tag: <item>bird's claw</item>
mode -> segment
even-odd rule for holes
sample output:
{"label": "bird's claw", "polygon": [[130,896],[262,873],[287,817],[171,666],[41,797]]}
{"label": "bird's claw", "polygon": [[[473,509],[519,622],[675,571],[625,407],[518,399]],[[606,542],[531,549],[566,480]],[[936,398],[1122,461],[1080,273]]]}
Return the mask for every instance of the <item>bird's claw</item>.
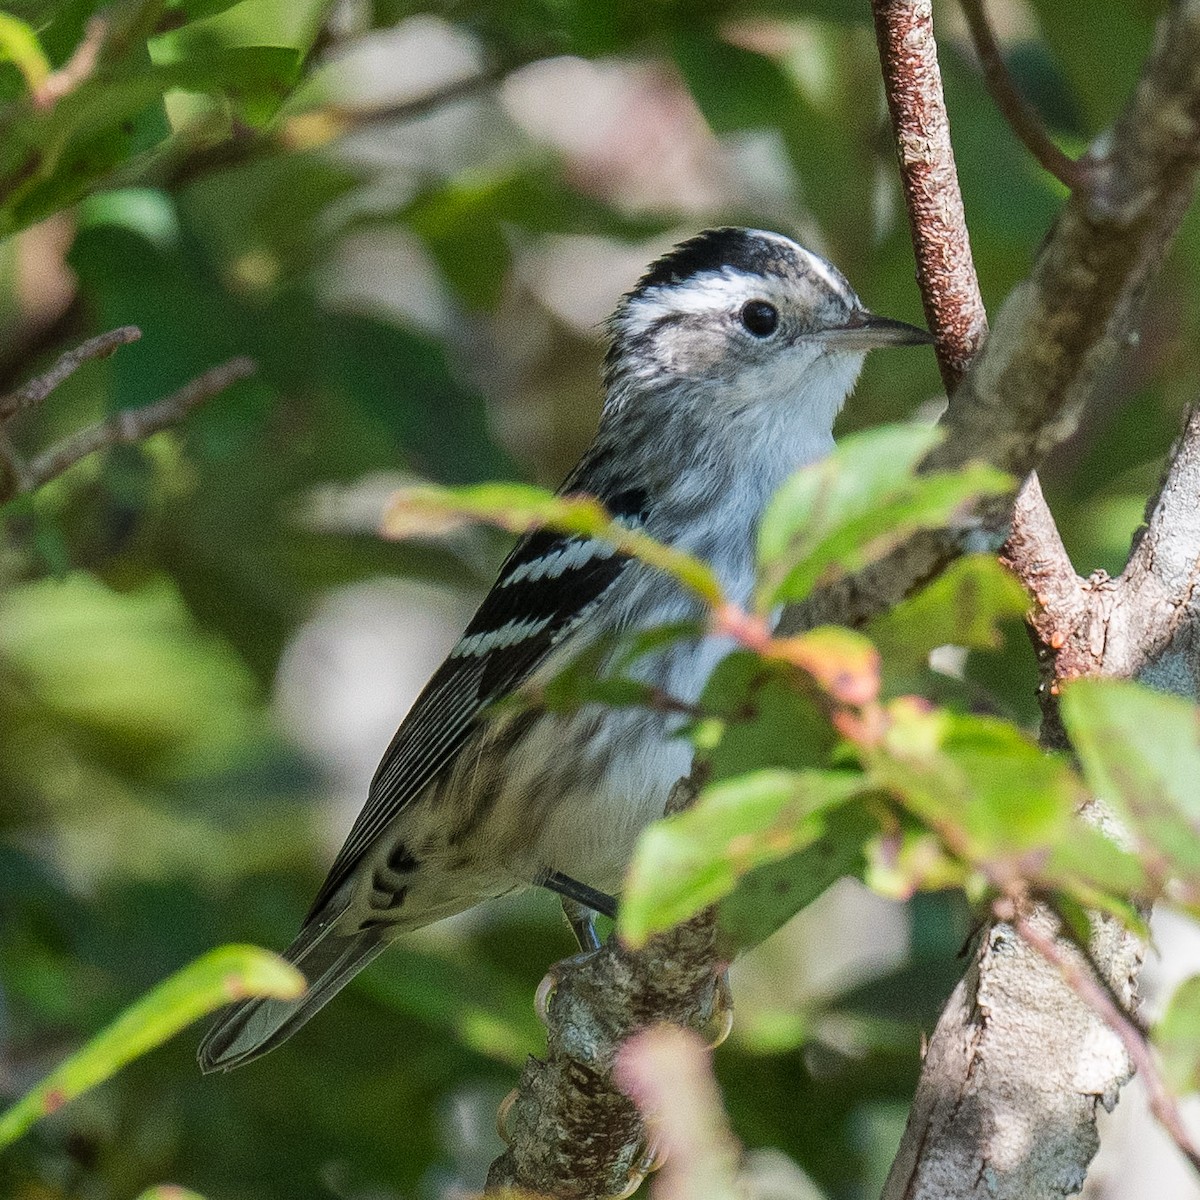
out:
{"label": "bird's claw", "polygon": [[733,1025],[734,1015],[734,1004],[728,976],[728,968],[718,974],[714,983],[712,1005],[708,1018],[705,1032],[709,1046],[714,1049],[722,1044],[728,1037]]}

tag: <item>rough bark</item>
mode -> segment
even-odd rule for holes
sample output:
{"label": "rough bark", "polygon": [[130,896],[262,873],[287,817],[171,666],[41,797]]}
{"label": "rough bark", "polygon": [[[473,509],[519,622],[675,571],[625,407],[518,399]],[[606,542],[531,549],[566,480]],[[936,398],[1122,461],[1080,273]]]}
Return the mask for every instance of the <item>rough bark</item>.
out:
{"label": "rough bark", "polygon": [[[1112,1108],[1131,1071],[1127,1048],[1115,1031],[1121,1014],[1083,1001],[1071,978],[1103,985],[1126,1010],[1134,1007],[1143,947],[1137,938],[1112,920],[1094,918],[1089,963],[1057,935],[1055,920],[1044,908],[992,926],[981,940],[972,966],[950,1000],[934,1032],[903,1141],[884,1192],[884,1200],[938,1200],[972,1196],[1034,1200],[1070,1195],[1081,1189],[1097,1146],[1096,1105]],[[953,399],[946,419],[953,434],[932,461],[947,466],[987,428],[1005,442],[994,461],[1023,472],[1046,441],[1056,440],[1129,336],[1139,301],[1193,195],[1200,131],[1200,5],[1182,2],[1167,14],[1136,93],[1112,132],[1093,146],[1078,186],[1026,283],[1007,300],[990,341]],[[1019,493],[1004,556],[1036,598],[1031,627],[1040,662],[1045,744],[1066,746],[1055,702],[1062,680],[1086,673],[1137,677],[1167,690],[1197,697],[1196,580],[1200,565],[1200,518],[1195,501],[1200,480],[1200,421],[1192,414],[1173,453],[1169,473],[1120,579],[1076,577],[1034,476]]]}
{"label": "rough bark", "polygon": [[[981,940],[968,973],[958,985],[932,1034],[906,1132],[883,1194],[884,1200],[981,1197],[1041,1198],[1072,1195],[1082,1187],[1088,1166],[1099,1144],[1095,1121],[1097,1103],[1111,1109],[1130,1070],[1121,1041],[1064,983],[1038,952],[1007,923],[992,926]],[[1141,948],[1110,920],[1099,927],[1092,954],[1109,962],[1114,989],[1125,1004],[1132,1001]],[[1051,934],[1054,923],[1043,910],[1034,919]]]}
{"label": "rough bark", "polygon": [[935,339],[935,349],[947,393],[952,395],[987,334],[987,319],[978,289],[944,101],[932,19],[932,0],[876,0],[873,6],[885,90],[895,138],[898,164],[914,239],[917,274],[927,321]]}

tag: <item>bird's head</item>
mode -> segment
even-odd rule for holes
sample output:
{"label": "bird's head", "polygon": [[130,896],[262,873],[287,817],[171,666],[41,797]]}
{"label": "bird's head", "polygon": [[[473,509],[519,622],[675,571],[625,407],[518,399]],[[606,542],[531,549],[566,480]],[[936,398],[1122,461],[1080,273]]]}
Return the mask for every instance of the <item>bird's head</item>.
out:
{"label": "bird's head", "polygon": [[812,421],[829,426],[852,388],[867,352],[877,347],[929,343],[933,339],[925,330],[869,312],[841,273],[826,260],[779,234],[742,228],[718,228],[686,240],[655,262],[622,300],[609,323],[610,346],[605,365],[610,406],[654,405],[654,396],[668,396],[673,407],[690,400],[722,418],[750,412],[779,416],[790,407],[811,410]]}

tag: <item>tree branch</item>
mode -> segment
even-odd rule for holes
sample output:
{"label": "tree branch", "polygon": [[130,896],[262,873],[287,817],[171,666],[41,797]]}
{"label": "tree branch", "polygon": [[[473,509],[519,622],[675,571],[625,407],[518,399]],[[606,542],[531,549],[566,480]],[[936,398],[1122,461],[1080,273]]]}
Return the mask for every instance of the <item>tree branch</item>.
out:
{"label": "tree branch", "polygon": [[[1132,1065],[1145,1075],[1152,1110],[1194,1166],[1196,1147],[1186,1133],[1132,1011],[1143,949],[1138,938],[1111,919],[1093,917],[1094,938],[1085,955],[1059,934],[1053,916],[1042,906],[1019,920],[992,927],[973,968],[950,1001],[934,1033],[900,1154],[894,1165],[885,1200],[975,1195],[979,1189],[947,1190],[945,1180],[988,1179],[987,1197],[1059,1196],[1066,1180],[1080,1186],[1098,1143],[1094,1125],[1096,1099],[1111,1109]],[[1135,540],[1129,564],[1117,581],[1100,574],[1084,582],[1076,577],[1053,527],[1025,520],[1020,544],[1006,548],[1041,592],[1031,620],[1043,667],[1042,686],[1051,701],[1062,679],[1086,673],[1131,676],[1195,699],[1200,692],[1200,513],[1194,500],[1200,492],[1200,414],[1189,413],[1146,525]],[[1044,741],[1064,740],[1055,707],[1047,713]],[[1043,961],[1040,965],[1011,944],[1013,930]],[[1067,1004],[1056,972],[1084,1007]],[[1013,1158],[1014,1130],[1025,1140],[1024,1152]],[[1120,1047],[1102,1037],[1102,1026],[1116,1032]],[[1093,805],[1083,818],[1103,819]],[[1027,1054],[1031,1043],[1040,1047],[1035,1060]],[[1089,958],[1093,971],[1080,976]]]}
{"label": "tree branch", "polygon": [[67,437],[31,461],[26,471],[21,491],[28,492],[42,486],[97,450],[112,446],[133,444],[182,421],[191,411],[255,372],[257,364],[247,357],[241,356],[208,370],[171,395],[143,407],[119,411],[108,418]]}
{"label": "tree branch", "polygon": [[1052,141],[1037,113],[1018,91],[1002,55],[985,12],[983,0],[961,0],[961,5],[980,64],[985,85],[993,101],[1024,146],[1040,165],[1070,190],[1083,182],[1085,171],[1083,165],[1070,158]]}
{"label": "tree branch", "polygon": [[932,0],[873,0],[874,19],[887,99],[916,256],[918,279],[927,321],[935,337],[935,349],[947,393],[952,394],[987,333],[987,322],[974,268],[944,102],[932,22]]}
{"label": "tree branch", "polygon": [[1200,409],[1193,408],[1186,416],[1183,431],[1173,447],[1160,491],[1148,504],[1147,522],[1135,535],[1126,568],[1116,580],[1101,572],[1076,583],[1078,592],[1073,606],[1064,602],[1060,613],[1051,612],[1052,604],[1034,615],[1032,622],[1047,650],[1042,673],[1048,702],[1052,704],[1062,682],[1083,675],[1102,673],[1141,679],[1163,690],[1190,697],[1200,696],[1200,504]]}
{"label": "tree branch", "polygon": [[[1086,186],[1073,192],[1038,254],[1031,276],[1011,293],[1001,308],[986,342],[953,395],[943,422],[949,435],[924,464],[930,469],[952,469],[972,460],[987,461],[1023,479],[1049,451],[1074,431],[1080,406],[1129,340],[1140,299],[1163,258],[1193,194],[1200,157],[1200,0],[1177,0],[1160,23],[1156,41],[1133,97],[1113,128],[1094,142]],[[925,533],[913,537],[881,563],[819,591],[789,616],[789,630],[831,622],[860,626],[899,602],[962,553],[963,539],[957,534]],[[929,0],[874,0],[877,17],[929,18]],[[944,170],[917,173],[915,181],[944,183],[952,177]],[[914,43],[927,52],[933,44],[918,30]],[[922,77],[931,84],[936,80],[925,65]],[[931,279],[945,276],[935,265]],[[893,73],[902,57],[892,55]]]}
{"label": "tree branch", "polygon": [[[984,931],[970,967],[949,1000],[929,1041],[906,1130],[883,1192],[883,1200],[1059,1200],[1080,1190],[1099,1141],[1094,1120],[1098,1103],[1111,1110],[1129,1070],[1122,1042],[1062,982],[1057,972],[1005,923],[997,923]],[[1134,999],[1133,977],[1140,964],[1140,949],[1115,920],[1099,921],[1093,943],[1097,958],[1109,964],[1111,986],[1128,1003]],[[1032,920],[1053,922],[1046,909],[1038,909]]]}
{"label": "tree branch", "polygon": [[1129,561],[1118,582],[1110,620],[1124,633],[1113,652],[1126,648],[1128,655],[1120,664],[1121,671],[1165,690],[1192,697],[1200,695],[1200,504],[1200,408],[1193,407],[1186,416],[1183,430],[1173,449],[1160,492],[1149,504],[1147,524],[1136,534]]}
{"label": "tree branch", "polygon": [[1014,503],[1011,532],[1000,552],[1000,559],[1017,575],[1037,605],[1027,618],[1039,669],[1038,696],[1043,718],[1040,738],[1043,746],[1052,749],[1067,749],[1067,739],[1058,712],[1059,679],[1055,652],[1065,646],[1087,620],[1091,603],[1087,584],[1077,576],[1045,500],[1035,472],[1028,477]]}
{"label": "tree branch", "polygon": [[[719,978],[723,966],[717,957],[714,911],[710,910],[653,939],[643,950],[630,950],[613,937],[600,951],[558,963],[551,973],[554,989],[545,1010],[549,1041],[545,1060],[529,1059],[510,1104],[501,1112],[509,1149],[491,1165],[486,1192],[515,1188],[564,1200],[584,1200],[626,1194],[653,1165],[650,1140],[636,1105],[615,1081],[613,1073],[621,1045],[632,1035],[655,1024],[668,1023],[704,1033],[713,1025],[715,1012],[728,1000]],[[675,788],[666,810],[677,811],[693,802],[698,784],[684,779]]]}
{"label": "tree branch", "polygon": [[183,420],[191,411],[241,380],[253,374],[257,364],[243,355],[206,371],[169,396],[139,408],[120,411],[59,441],[26,464],[15,449],[4,425],[19,413],[44,402],[50,394],[86,362],[109,356],[119,348],[141,338],[141,330],[128,325],[93,338],[60,356],[50,369],[0,400],[0,505],[18,495],[28,495],[96,451],[109,446],[134,444]]}
{"label": "tree branch", "polygon": [[[1131,1020],[1117,1028],[1111,1018],[1133,1006],[1142,951],[1139,940],[1111,919],[1093,918],[1092,956],[1104,974],[1089,991],[1060,969],[1071,962],[1048,909],[1038,908],[1019,925],[997,923],[984,936],[975,962],[946,1007],[933,1036],[903,1141],[885,1190],[885,1200],[930,1200],[952,1197],[1056,1197],[1079,1190],[1098,1143],[1094,1116],[1097,1100],[1111,1109],[1133,1065],[1149,1053]],[[1095,143],[1084,172],[1026,282],[1009,297],[984,348],[953,395],[945,420],[950,435],[926,465],[957,466],[982,450],[989,460],[1022,476],[1074,426],[1078,407],[1124,344],[1145,286],[1159,265],[1194,190],[1200,147],[1200,2],[1175,3],[1163,22],[1135,94],[1111,133]],[[1064,742],[1053,699],[1066,673],[1144,674],[1179,630],[1195,630],[1194,592],[1200,531],[1194,498],[1200,477],[1200,451],[1184,436],[1166,483],[1122,581],[1077,579],[1034,477],[1019,494],[1005,556],[1039,601],[1031,623],[1042,666],[1046,741]],[[934,536],[898,567],[935,570],[938,555],[955,552],[949,538]],[[928,16],[928,5],[875,2],[877,21]],[[1171,570],[1151,569],[1158,537],[1172,543]],[[1179,504],[1190,486],[1191,513],[1163,511]],[[1172,1133],[1179,1132],[1170,1107],[1159,1104]],[[1191,695],[1196,695],[1196,653],[1192,653]]]}
{"label": "tree branch", "polygon": [[97,336],[62,354],[50,369],[4,397],[0,397],[0,421],[6,421],[19,412],[41,404],[49,395],[86,362],[109,357],[122,346],[130,344],[142,338],[141,330],[135,326],[124,326]]}
{"label": "tree branch", "polygon": [[957,466],[993,443],[989,461],[1022,477],[1075,427],[1079,407],[1128,341],[1146,285],[1156,272],[1192,198],[1200,156],[1200,0],[1178,0],[1159,24],[1155,45],[1132,98],[1112,129],[1093,142],[1086,186],[1072,193],[1037,259],[1031,277],[1012,292],[999,312],[987,344],[953,396],[945,419],[949,439],[930,456],[930,468]]}

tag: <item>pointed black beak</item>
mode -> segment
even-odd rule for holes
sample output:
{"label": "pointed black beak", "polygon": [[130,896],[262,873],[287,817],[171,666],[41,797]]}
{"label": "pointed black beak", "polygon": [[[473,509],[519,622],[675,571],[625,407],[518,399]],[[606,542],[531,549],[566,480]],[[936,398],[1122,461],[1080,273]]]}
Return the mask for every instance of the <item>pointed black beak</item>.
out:
{"label": "pointed black beak", "polygon": [[932,344],[935,340],[932,334],[925,330],[898,320],[876,315],[863,308],[853,312],[844,325],[829,328],[820,332],[820,336],[837,349],[856,350],[868,350],[888,346]]}

